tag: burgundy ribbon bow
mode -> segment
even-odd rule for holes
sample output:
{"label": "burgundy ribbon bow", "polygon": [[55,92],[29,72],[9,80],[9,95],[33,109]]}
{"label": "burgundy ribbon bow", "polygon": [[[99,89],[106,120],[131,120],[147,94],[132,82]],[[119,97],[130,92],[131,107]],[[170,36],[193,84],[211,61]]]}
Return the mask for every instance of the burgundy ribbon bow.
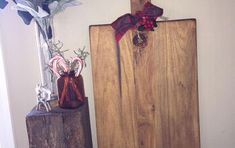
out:
{"label": "burgundy ribbon bow", "polygon": [[156,20],[157,18],[163,14],[163,9],[152,4],[153,3],[147,2],[146,2],[144,6],[143,11],[139,11],[134,15],[128,13],[120,17],[111,24],[111,25],[115,30],[115,37],[116,41],[119,41],[121,38],[129,29],[134,28],[136,27],[137,23],[141,21],[143,17],[147,16]]}

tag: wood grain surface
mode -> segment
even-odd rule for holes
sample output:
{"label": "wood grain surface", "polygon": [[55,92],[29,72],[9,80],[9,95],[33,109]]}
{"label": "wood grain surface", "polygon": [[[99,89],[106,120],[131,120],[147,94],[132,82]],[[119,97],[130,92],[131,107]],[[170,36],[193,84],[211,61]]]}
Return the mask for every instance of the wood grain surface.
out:
{"label": "wood grain surface", "polygon": [[200,148],[199,133],[198,96],[197,85],[197,70],[196,35],[196,22],[194,19],[184,20],[159,22],[159,27],[153,32],[148,32],[148,44],[146,48],[140,52],[132,45],[132,39],[135,33],[133,30],[129,30],[117,44],[114,38],[114,31],[110,25],[90,26],[90,35],[94,92],[98,144],[99,148]]}
{"label": "wood grain surface", "polygon": [[151,0],[130,0],[131,4],[131,13],[134,14],[138,11],[142,11],[143,9],[144,4],[148,1],[151,2]]}
{"label": "wood grain surface", "polygon": [[90,124],[89,115],[88,103],[87,98],[85,102],[81,107],[77,109],[64,109],[57,107],[52,108],[50,112],[43,111],[39,111],[34,108],[26,117],[26,122],[29,141],[29,148],[92,148],[92,144]]}

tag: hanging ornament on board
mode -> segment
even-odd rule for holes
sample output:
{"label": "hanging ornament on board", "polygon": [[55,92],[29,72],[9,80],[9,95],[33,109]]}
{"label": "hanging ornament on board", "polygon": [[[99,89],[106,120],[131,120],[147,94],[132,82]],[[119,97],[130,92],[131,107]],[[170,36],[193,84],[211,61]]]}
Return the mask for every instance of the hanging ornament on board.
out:
{"label": "hanging ornament on board", "polygon": [[121,16],[111,24],[115,31],[115,38],[117,42],[119,42],[123,35],[130,29],[136,29],[136,32],[132,40],[133,43],[136,47],[143,48],[147,46],[147,36],[145,32],[150,31],[154,31],[154,30],[157,26],[157,18],[163,15],[163,9],[157,6],[156,6],[149,2],[146,2],[142,11],[138,11],[133,15],[129,13],[125,14]]}

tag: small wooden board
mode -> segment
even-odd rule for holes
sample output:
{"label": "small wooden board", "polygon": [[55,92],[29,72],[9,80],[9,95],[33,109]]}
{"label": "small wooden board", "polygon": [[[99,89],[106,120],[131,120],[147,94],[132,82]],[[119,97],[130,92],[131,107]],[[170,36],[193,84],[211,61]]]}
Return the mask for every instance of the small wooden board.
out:
{"label": "small wooden board", "polygon": [[52,111],[48,112],[42,111],[38,111],[34,108],[26,117],[26,121],[29,141],[29,147],[32,148],[92,148],[91,131],[90,127],[89,112],[87,98],[86,101],[80,108],[71,110],[66,109],[62,109],[58,107],[53,108]]}
{"label": "small wooden board", "polygon": [[90,26],[90,37],[93,78],[96,119],[98,146],[101,148],[200,148],[199,135],[199,120],[198,101],[197,78],[197,64],[196,41],[196,19],[189,19],[187,20],[165,21],[159,23],[159,27],[153,32],[148,32],[148,45],[140,54],[132,44],[132,40],[134,32],[130,29],[117,44],[114,37],[114,31],[110,25]]}

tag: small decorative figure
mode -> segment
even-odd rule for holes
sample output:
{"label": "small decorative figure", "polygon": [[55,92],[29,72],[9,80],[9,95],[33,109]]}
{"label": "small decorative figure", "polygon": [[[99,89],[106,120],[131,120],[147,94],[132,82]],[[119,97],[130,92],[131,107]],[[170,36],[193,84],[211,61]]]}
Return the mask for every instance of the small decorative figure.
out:
{"label": "small decorative figure", "polygon": [[37,96],[37,108],[35,109],[39,110],[41,109],[41,105],[43,105],[45,108],[48,113],[51,109],[51,107],[49,101],[51,101],[51,92],[50,90],[45,88],[45,86],[43,86],[40,84],[39,83],[35,89]]}

